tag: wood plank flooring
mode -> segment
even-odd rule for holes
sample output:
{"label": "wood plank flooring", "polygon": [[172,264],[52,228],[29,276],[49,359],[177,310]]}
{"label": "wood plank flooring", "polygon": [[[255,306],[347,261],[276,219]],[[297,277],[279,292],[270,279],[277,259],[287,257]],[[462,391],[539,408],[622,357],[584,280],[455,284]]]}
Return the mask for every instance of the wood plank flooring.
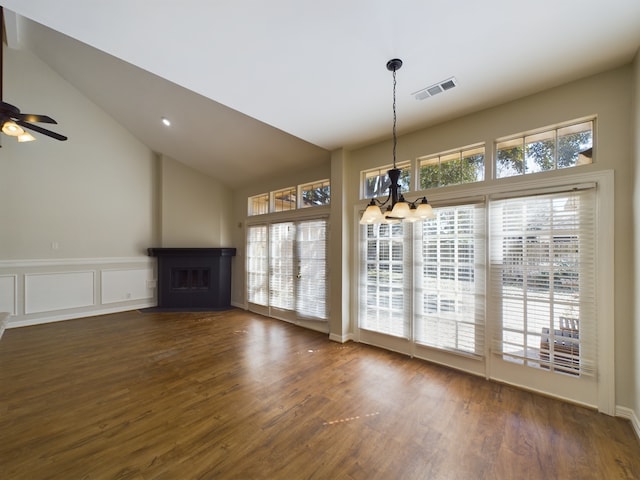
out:
{"label": "wood plank flooring", "polygon": [[640,479],[640,445],[629,422],[365,345],[332,343],[324,335],[239,310],[225,312],[168,314],[131,312],[8,330],[0,341],[0,479],[343,479],[348,480],[401,479]]}

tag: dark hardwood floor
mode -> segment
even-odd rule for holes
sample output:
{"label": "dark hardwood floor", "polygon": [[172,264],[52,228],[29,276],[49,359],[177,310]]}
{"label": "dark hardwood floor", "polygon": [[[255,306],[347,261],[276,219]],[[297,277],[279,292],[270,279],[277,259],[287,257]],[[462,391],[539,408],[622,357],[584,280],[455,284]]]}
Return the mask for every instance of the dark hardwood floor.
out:
{"label": "dark hardwood floor", "polygon": [[0,342],[0,479],[360,479],[640,479],[640,443],[627,421],[354,342],[343,345],[329,341],[324,335],[239,310],[213,313],[127,313],[7,330]]}

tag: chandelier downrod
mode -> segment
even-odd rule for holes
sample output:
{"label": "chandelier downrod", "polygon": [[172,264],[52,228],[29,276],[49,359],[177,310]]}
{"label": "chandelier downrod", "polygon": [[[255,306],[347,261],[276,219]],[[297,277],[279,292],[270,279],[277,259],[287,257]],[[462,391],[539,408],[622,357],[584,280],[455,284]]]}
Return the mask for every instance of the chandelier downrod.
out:
{"label": "chandelier downrod", "polygon": [[396,78],[396,73],[398,69],[400,69],[403,63],[401,59],[392,59],[387,62],[387,69],[393,73],[393,127],[392,131],[393,137],[393,169],[396,170],[396,159],[397,137],[397,123],[396,100],[396,87],[397,83]]}

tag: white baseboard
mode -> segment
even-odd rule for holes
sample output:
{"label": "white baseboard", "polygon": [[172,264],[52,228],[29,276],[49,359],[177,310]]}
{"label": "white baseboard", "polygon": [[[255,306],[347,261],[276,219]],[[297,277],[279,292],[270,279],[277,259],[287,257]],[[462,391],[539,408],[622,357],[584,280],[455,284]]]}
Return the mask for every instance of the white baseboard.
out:
{"label": "white baseboard", "polygon": [[336,342],[341,343],[345,343],[349,341],[353,341],[353,334],[349,333],[349,334],[340,335],[332,333],[329,335],[329,339]]}
{"label": "white baseboard", "polygon": [[7,312],[0,312],[0,338],[1,338],[4,332],[4,331],[7,327],[9,322],[10,314]]}
{"label": "white baseboard", "polygon": [[143,303],[130,305],[124,305],[108,308],[102,308],[95,310],[86,310],[73,313],[53,315],[45,315],[11,322],[10,321],[6,328],[14,328],[37,325],[75,319],[102,315],[127,311],[136,310],[143,308],[147,308],[156,306],[156,304],[151,302],[147,302]]}
{"label": "white baseboard", "polygon": [[617,417],[628,419],[630,421],[636,435],[640,441],[640,420],[634,410],[626,407],[617,406],[615,413]]}

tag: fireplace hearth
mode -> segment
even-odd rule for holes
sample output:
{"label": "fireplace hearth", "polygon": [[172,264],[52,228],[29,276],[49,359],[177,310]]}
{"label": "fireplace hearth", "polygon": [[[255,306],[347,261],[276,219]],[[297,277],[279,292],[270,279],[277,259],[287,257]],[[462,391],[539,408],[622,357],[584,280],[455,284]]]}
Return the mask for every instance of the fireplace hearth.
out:
{"label": "fireplace hearth", "polygon": [[236,248],[148,248],[148,255],[158,258],[157,274],[158,278],[158,308],[165,309],[225,309],[230,307],[231,281],[231,259],[236,253]]}

